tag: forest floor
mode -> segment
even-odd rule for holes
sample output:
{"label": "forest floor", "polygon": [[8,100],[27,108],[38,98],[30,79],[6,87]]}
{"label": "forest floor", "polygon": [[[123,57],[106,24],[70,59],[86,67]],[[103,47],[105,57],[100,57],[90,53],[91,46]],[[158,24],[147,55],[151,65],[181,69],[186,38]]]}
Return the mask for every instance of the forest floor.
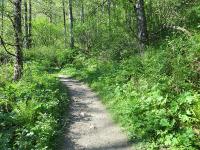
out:
{"label": "forest floor", "polygon": [[113,122],[112,118],[103,105],[100,101],[97,95],[88,88],[85,84],[71,78],[70,77],[60,76],[60,81],[68,87],[70,96],[71,98],[71,102],[69,112],[69,124],[66,129],[64,135],[64,144],[62,147],[63,150],[131,150],[132,147],[128,140],[127,136],[123,133],[120,127]]}

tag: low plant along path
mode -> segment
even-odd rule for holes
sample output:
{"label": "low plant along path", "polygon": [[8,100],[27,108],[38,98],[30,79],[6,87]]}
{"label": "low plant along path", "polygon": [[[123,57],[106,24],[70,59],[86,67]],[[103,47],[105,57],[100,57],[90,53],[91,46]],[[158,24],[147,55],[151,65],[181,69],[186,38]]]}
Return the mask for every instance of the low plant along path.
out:
{"label": "low plant along path", "polygon": [[128,141],[127,136],[121,131],[120,127],[115,124],[112,120],[109,114],[94,92],[91,91],[87,86],[80,82],[69,77],[61,76],[60,77],[61,82],[67,86],[69,90],[71,98],[71,101],[69,113],[70,113],[69,120],[69,125],[66,130],[64,141],[64,145],[62,147],[63,150],[132,150],[132,148]]}

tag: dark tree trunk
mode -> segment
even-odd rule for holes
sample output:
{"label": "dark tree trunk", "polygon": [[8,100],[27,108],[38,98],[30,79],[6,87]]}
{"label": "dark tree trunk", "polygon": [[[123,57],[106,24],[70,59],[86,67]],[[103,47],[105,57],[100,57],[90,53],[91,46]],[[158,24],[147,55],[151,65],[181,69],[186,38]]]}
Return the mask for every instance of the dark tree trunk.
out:
{"label": "dark tree trunk", "polygon": [[5,7],[4,0],[2,0],[1,3],[2,8],[1,13],[1,21],[2,19],[1,24],[1,35],[3,39],[4,31],[4,11]]}
{"label": "dark tree trunk", "polygon": [[20,79],[21,79],[23,72],[23,59],[22,42],[22,29],[21,14],[22,16],[21,11],[21,6],[22,0],[14,0],[13,5],[14,3],[14,20],[15,36],[16,53],[15,56],[16,54],[16,56],[14,68],[14,80],[16,81]]}
{"label": "dark tree trunk", "polygon": [[147,44],[148,38],[147,25],[145,11],[144,4],[144,0],[136,0],[135,9],[136,16],[137,20],[137,38],[138,38],[141,50],[143,51],[146,44]]}
{"label": "dark tree trunk", "polygon": [[65,4],[65,0],[62,0],[63,10],[63,17],[64,21],[63,19],[64,23],[64,44],[66,45],[64,45],[66,49],[67,45],[67,35],[66,22],[66,11]]}
{"label": "dark tree trunk", "polygon": [[24,45],[25,43],[25,48],[28,48],[29,47],[28,42],[29,38],[29,34],[28,21],[28,9],[27,0],[24,0],[24,16],[25,14],[24,18],[25,32],[25,41]]}
{"label": "dark tree trunk", "polygon": [[28,14],[29,12],[28,23],[28,48],[31,48],[32,46],[32,0],[29,0],[29,10]]}
{"label": "dark tree trunk", "polygon": [[72,0],[69,0],[69,20],[70,28],[69,26],[70,34],[70,48],[74,48],[74,40],[73,27],[73,18],[72,5]]}
{"label": "dark tree trunk", "polygon": [[109,40],[110,42],[111,32],[111,0],[107,0],[107,4],[108,18],[108,28],[109,36]]}

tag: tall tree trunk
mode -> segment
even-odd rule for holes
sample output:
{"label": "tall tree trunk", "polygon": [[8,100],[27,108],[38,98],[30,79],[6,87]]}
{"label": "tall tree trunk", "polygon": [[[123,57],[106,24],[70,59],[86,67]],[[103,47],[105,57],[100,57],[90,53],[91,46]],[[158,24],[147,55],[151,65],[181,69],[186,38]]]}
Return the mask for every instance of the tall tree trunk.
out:
{"label": "tall tree trunk", "polygon": [[65,4],[65,0],[62,0],[63,12],[63,17],[64,21],[63,19],[64,23],[64,44],[66,45],[64,45],[66,49],[67,45],[67,34],[66,21],[66,11]]}
{"label": "tall tree trunk", "polygon": [[32,0],[29,0],[29,10],[28,14],[29,12],[28,23],[28,48],[31,48],[32,46]]}
{"label": "tall tree trunk", "polygon": [[138,38],[141,51],[143,51],[146,44],[148,40],[147,24],[145,12],[144,5],[144,0],[136,0],[135,9],[136,16],[137,20],[137,38]]}
{"label": "tall tree trunk", "polygon": [[1,35],[3,39],[4,31],[4,11],[5,7],[4,0],[2,0],[1,3],[2,8],[1,13],[1,21],[2,19],[1,24]]}
{"label": "tall tree trunk", "polygon": [[[109,38],[109,42],[111,40],[110,36],[111,38],[111,0],[107,0],[107,4],[108,18],[108,26]],[[109,44],[109,46],[110,46],[110,45]],[[109,48],[109,47],[108,46],[108,48]]]}
{"label": "tall tree trunk", "polygon": [[69,26],[70,34],[70,48],[74,48],[74,40],[73,27],[73,14],[72,10],[73,12],[72,7],[72,0],[69,0],[69,20],[70,28]]}
{"label": "tall tree trunk", "polygon": [[14,20],[15,36],[16,53],[15,55],[16,55],[15,59],[14,72],[14,80],[16,81],[20,79],[21,79],[23,72],[23,59],[22,42],[22,27],[21,14],[22,16],[21,11],[21,6],[22,0],[14,0],[13,5],[14,3]]}
{"label": "tall tree trunk", "polygon": [[24,15],[25,20],[24,18],[25,32],[25,41],[24,45],[25,43],[25,48],[26,48],[30,47],[28,45],[28,39],[29,41],[28,37],[29,39],[29,34],[28,21],[28,9],[27,0],[24,0],[24,11],[25,17]]}

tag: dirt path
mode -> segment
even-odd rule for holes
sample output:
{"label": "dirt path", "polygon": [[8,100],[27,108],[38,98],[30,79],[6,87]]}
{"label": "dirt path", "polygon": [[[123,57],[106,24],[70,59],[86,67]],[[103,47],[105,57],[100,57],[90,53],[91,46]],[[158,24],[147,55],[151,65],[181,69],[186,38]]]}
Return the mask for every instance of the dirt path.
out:
{"label": "dirt path", "polygon": [[103,105],[101,103],[94,92],[91,91],[87,86],[80,82],[71,78],[67,77],[60,77],[60,79],[69,89],[70,94],[71,98],[70,115],[70,121],[69,126],[66,132],[64,144],[62,149],[65,150],[131,150],[131,146],[128,142],[127,138],[122,132],[120,128],[115,124],[113,122],[110,116]]}

